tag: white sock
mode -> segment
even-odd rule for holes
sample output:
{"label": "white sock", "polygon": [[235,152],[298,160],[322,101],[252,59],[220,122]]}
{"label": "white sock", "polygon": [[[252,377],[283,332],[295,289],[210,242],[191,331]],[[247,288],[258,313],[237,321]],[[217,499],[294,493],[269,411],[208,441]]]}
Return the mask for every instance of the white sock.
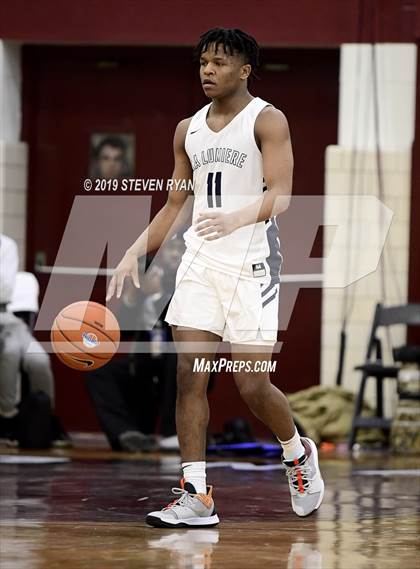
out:
{"label": "white sock", "polygon": [[285,441],[278,439],[283,449],[283,460],[290,461],[299,458],[305,453],[305,449],[302,444],[300,436],[296,428],[295,429],[295,433],[293,437],[289,440]]}
{"label": "white sock", "polygon": [[191,483],[194,487],[197,493],[207,494],[206,481],[206,461],[198,461],[196,462],[186,462],[181,464],[183,472],[184,481]]}

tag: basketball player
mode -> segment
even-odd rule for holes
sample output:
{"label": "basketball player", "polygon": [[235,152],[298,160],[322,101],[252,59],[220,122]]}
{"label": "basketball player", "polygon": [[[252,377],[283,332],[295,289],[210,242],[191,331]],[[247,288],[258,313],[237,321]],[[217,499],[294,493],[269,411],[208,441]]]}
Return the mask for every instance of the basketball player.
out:
{"label": "basketball player", "polygon": [[[278,247],[276,216],[288,208],[291,193],[293,161],[288,125],[283,113],[248,91],[248,83],[258,64],[258,45],[253,38],[240,30],[215,28],[201,36],[196,52],[200,62],[200,78],[204,92],[212,101],[193,116],[180,122],[174,136],[174,180],[194,180],[194,203],[192,225],[185,233],[186,250],[177,273],[176,289],[165,319],[172,325],[173,338],[178,350],[178,387],[176,416],[183,474],[180,488],[172,488],[178,498],[163,510],[151,512],[145,520],[151,525],[161,527],[213,526],[219,522],[212,495],[212,487],[206,484],[205,445],[209,411],[206,395],[208,371],[194,371],[194,358],[205,357],[211,361],[221,339],[230,342],[233,362],[270,360],[278,331],[279,272],[282,259]],[[318,465],[317,450],[313,441],[299,436],[293,421],[286,397],[270,382],[269,373],[258,371],[257,365],[250,371],[237,371],[233,375],[240,394],[253,413],[271,429],[282,445],[293,510],[300,516],[307,516],[319,507],[323,498],[324,486]],[[148,228],[127,251],[111,279],[107,300],[116,292],[120,296],[125,276],[130,276],[138,287],[137,258],[161,245],[188,197],[188,191],[171,191],[165,205],[153,220]],[[183,353],[180,343],[202,342],[214,347],[203,354]]]}

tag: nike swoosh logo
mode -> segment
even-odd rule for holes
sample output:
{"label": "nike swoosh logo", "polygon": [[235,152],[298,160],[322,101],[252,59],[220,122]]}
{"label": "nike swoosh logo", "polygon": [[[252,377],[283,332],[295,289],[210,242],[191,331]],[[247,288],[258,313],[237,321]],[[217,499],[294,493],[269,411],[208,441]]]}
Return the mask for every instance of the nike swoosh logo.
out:
{"label": "nike swoosh logo", "polygon": [[196,129],[198,130],[192,131],[189,133],[190,135],[195,133],[199,131],[201,129]]}
{"label": "nike swoosh logo", "polygon": [[93,360],[83,359],[82,359],[78,357],[72,356],[71,355],[72,359],[81,364],[87,368],[89,368],[93,366],[95,362]]}

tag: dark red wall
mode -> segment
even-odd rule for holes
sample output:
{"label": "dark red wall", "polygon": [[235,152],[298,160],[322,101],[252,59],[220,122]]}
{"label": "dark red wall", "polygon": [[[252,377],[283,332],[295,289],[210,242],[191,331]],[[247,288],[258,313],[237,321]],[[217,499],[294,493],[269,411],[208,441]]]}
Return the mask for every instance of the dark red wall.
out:
{"label": "dark red wall", "polygon": [[218,4],[211,0],[156,0],[149,2],[130,0],[74,0],[70,1],[42,0],[31,2],[24,0],[0,3],[0,37],[33,43],[68,43],[138,45],[194,45],[199,35],[209,28],[217,26],[242,28],[257,37],[262,45],[267,47],[292,46],[338,46],[342,43],[358,41],[412,41],[415,36],[416,22],[419,12],[416,0],[308,0],[267,0],[259,2],[252,0],[237,0]]}
{"label": "dark red wall", "polygon": [[[191,60],[191,50],[187,48],[142,48],[56,47],[26,46],[23,51],[24,91],[24,123],[23,138],[29,143],[29,200],[27,261],[29,270],[33,268],[36,250],[46,251],[48,264],[53,264],[73,200],[76,195],[83,195],[82,180],[87,176],[89,156],[89,138],[92,132],[132,132],[136,134],[136,177],[157,178],[170,176],[172,169],[172,140],[174,128],[179,120],[191,114],[206,102],[198,80],[198,70]],[[327,145],[336,143],[338,108],[338,80],[339,50],[263,50],[262,59],[265,64],[281,64],[280,71],[260,69],[261,80],[254,85],[252,92],[271,101],[286,113],[291,129],[295,158],[294,194],[298,195],[323,194],[324,180],[324,153]],[[287,391],[295,391],[319,382],[321,289],[307,289],[300,292],[288,330],[280,335],[284,346],[278,358],[278,370],[273,381]],[[70,429],[88,429],[97,427],[80,374],[69,370],[54,358],[54,368],[57,379],[58,411]],[[245,416],[257,424],[240,402],[229,375],[218,380],[212,395],[212,429],[217,431],[232,414]],[[104,300],[104,278],[96,289],[96,301]],[[284,235],[285,272],[288,272],[288,235]],[[158,193],[154,197],[154,211],[161,206],[166,196]],[[48,277],[40,275],[41,286],[44,291]]]}

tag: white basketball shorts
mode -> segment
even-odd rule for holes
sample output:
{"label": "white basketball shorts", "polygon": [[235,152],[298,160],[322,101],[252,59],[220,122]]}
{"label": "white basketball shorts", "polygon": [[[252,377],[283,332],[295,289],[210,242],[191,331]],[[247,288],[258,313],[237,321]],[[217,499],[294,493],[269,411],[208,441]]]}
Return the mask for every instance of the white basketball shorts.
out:
{"label": "white basketball shorts", "polygon": [[175,291],[167,311],[166,320],[169,324],[208,331],[217,334],[225,341],[235,344],[266,345],[271,347],[277,342],[279,294],[279,284],[267,284],[243,279],[194,263],[182,261],[177,272]]}

